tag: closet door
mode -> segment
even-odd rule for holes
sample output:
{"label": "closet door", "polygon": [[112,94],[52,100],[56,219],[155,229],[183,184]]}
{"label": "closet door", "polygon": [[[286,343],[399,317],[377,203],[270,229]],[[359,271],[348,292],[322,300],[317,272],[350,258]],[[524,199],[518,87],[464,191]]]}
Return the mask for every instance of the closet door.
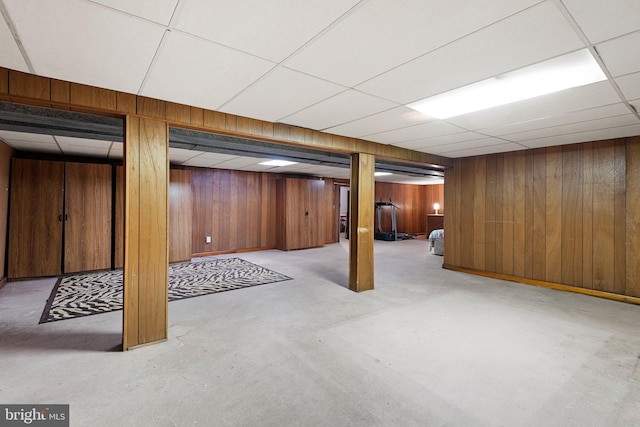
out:
{"label": "closet door", "polygon": [[75,163],[66,163],[65,178],[65,210],[66,216],[64,236],[64,273],[105,269],[110,269],[111,263],[112,195],[112,165]]}
{"label": "closet door", "polygon": [[17,278],[60,275],[61,271],[62,239],[62,226],[64,175],[64,163],[40,160],[12,159],[9,230],[8,278]]}

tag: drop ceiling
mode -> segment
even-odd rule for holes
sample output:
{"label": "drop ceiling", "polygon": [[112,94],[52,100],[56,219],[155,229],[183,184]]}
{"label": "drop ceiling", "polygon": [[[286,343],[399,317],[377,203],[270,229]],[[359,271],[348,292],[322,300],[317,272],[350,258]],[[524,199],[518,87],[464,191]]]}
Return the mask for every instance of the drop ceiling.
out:
{"label": "drop ceiling", "polygon": [[[231,0],[0,0],[0,66],[45,76],[137,94],[258,119],[304,127],[454,158],[581,142],[640,135],[640,0],[587,1],[583,0],[452,0],[444,1],[360,0],[267,0],[250,3]],[[584,48],[590,48],[608,77],[606,81],[445,120],[435,120],[407,108],[405,104]],[[229,155],[171,148],[172,161],[187,165],[257,170],[256,164]],[[50,136],[60,152],[95,151],[106,157],[122,152],[117,142],[108,146]],[[304,165],[312,173],[324,173],[319,165]],[[48,142],[28,141],[33,148]]]}

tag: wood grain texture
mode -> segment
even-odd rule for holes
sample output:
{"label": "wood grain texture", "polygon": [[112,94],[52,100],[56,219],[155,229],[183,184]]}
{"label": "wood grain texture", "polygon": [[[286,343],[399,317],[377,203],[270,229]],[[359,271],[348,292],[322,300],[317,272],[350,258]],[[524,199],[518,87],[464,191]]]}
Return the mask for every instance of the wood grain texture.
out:
{"label": "wood grain texture", "polygon": [[61,271],[63,225],[59,218],[63,213],[64,169],[64,163],[42,160],[12,159],[9,230],[8,275],[10,279],[18,278],[61,275]]}
{"label": "wood grain texture", "polygon": [[496,191],[497,155],[488,155],[486,161],[485,201],[485,270],[492,272],[496,272]]}
{"label": "wood grain texture", "polygon": [[626,229],[626,140],[616,140],[614,148],[614,216],[613,220],[614,226],[614,277],[613,282],[614,288],[613,292],[617,294],[626,294],[626,240],[627,236]]}
{"label": "wood grain texture", "polygon": [[503,216],[505,203],[504,198],[505,179],[504,172],[505,154],[500,154],[496,156],[495,194],[495,271],[503,274],[503,257],[504,241],[503,243],[504,229]]}
{"label": "wood grain texture", "polygon": [[[7,242],[8,228],[7,229],[9,211],[10,168],[11,160],[15,150],[0,141],[0,242]],[[0,245],[0,281],[7,277],[5,266],[6,266],[7,246],[3,244],[4,245]]]}
{"label": "wood grain texture", "polygon": [[125,138],[125,244],[123,350],[137,346],[166,339],[168,327],[167,311],[168,307],[168,150],[168,128],[164,121],[127,116]]}
{"label": "wood grain texture", "polygon": [[562,280],[562,269],[563,265],[561,240],[562,236],[562,185],[563,181],[562,170],[562,146],[555,146],[546,148],[546,172],[545,211],[545,276],[544,280],[551,282],[560,283]]}
{"label": "wood grain texture", "polygon": [[139,261],[140,265],[139,298],[140,344],[167,339],[168,319],[167,315],[168,305],[168,165],[168,129],[165,122],[157,120],[140,119],[140,232],[139,236],[140,254]]}
{"label": "wood grain texture", "polygon": [[[492,255],[491,233],[499,227],[491,227],[491,217],[502,223],[502,238],[494,243],[502,248],[502,265],[496,264],[506,276],[554,283],[628,297],[640,294],[638,263],[639,256],[638,179],[638,165],[640,137],[630,138],[552,147],[476,157],[472,159],[455,159],[453,169],[447,169],[446,203],[449,209],[445,219],[448,230],[445,234],[445,264],[462,268],[468,263],[468,249],[463,249],[461,258],[456,260],[455,244],[457,238],[462,238],[462,245],[473,245],[474,270],[491,273]],[[469,218],[469,207],[464,202],[456,204],[456,198],[467,199],[474,197],[472,210],[473,233],[461,232]],[[478,231],[482,223],[486,224],[483,236]],[[511,254],[513,254],[513,272],[509,270]],[[468,168],[457,174],[455,168]],[[479,260],[483,255],[486,259],[484,266]]]}
{"label": "wood grain texture", "polygon": [[117,92],[116,97],[116,102],[117,106],[116,108],[117,112],[121,113],[130,114],[136,114],[137,108],[137,96],[130,94],[121,92]]}
{"label": "wood grain texture", "polygon": [[204,110],[201,108],[195,107],[191,107],[190,110],[190,116],[191,116],[190,120],[192,125],[197,126],[203,126],[204,124]]}
{"label": "wood grain texture", "polygon": [[51,86],[50,79],[16,71],[12,71],[9,75],[9,94],[12,96],[30,98],[48,101],[51,99]]}
{"label": "wood grain texture", "polygon": [[561,245],[562,275],[560,283],[582,287],[583,238],[583,156],[583,147],[579,145],[563,146],[562,157],[562,189],[561,212],[562,216],[561,233]]}
{"label": "wood grain texture", "polygon": [[0,94],[7,94],[8,96],[9,90],[9,70],[5,68],[0,68]]}
{"label": "wood grain texture", "polygon": [[125,193],[124,170],[124,166],[116,166],[115,181],[115,198],[114,221],[114,246],[114,268],[123,268],[124,264],[124,224],[125,220],[124,203]]}
{"label": "wood grain texture", "polygon": [[470,239],[474,234],[474,203],[475,181],[475,158],[467,158],[461,160],[461,186],[460,215],[460,227],[459,227],[461,239],[460,258],[460,265],[469,268],[474,268],[474,250],[475,246],[471,244]]}
{"label": "wood grain texture", "polygon": [[614,182],[615,150],[614,141],[605,141],[594,145],[593,194],[593,289],[609,292],[614,292],[614,255],[615,241],[613,217],[615,208],[614,204],[615,198],[614,194],[615,188]]}
{"label": "wood grain texture", "polygon": [[533,241],[533,270],[532,278],[538,280],[546,280],[546,200],[546,178],[547,174],[546,155],[546,149],[542,148],[533,150],[533,233],[532,237]]}
{"label": "wood grain texture", "polygon": [[474,250],[474,269],[484,270],[486,267],[486,261],[485,256],[486,252],[485,245],[486,245],[485,210],[486,199],[485,198],[486,191],[485,187],[486,179],[486,156],[474,157],[474,175],[475,173],[473,194],[474,194],[473,218],[474,226],[473,242]]}
{"label": "wood grain texture", "polygon": [[123,280],[123,350],[127,350],[142,343],[140,339],[139,303],[140,295],[139,285],[140,275],[139,261],[140,247],[139,237],[140,233],[140,118],[127,116],[125,127],[124,156],[125,185],[124,210],[124,257]]}
{"label": "wood grain texture", "polygon": [[626,273],[626,294],[635,297],[640,297],[640,257],[640,137],[635,137],[627,140],[626,149],[626,163],[625,167],[626,183],[626,199],[627,203],[625,223],[626,227],[625,256],[626,261],[625,265]]}
{"label": "wood grain texture", "polygon": [[161,100],[141,96],[137,96],[137,114],[150,117],[161,119],[166,119],[166,102]]}
{"label": "wood grain texture", "polygon": [[525,247],[526,243],[525,236],[525,228],[526,216],[525,214],[526,204],[525,200],[526,196],[526,165],[525,167],[526,157],[524,151],[519,151],[514,153],[513,188],[513,275],[517,277],[525,277]]}
{"label": "wood grain texture", "polygon": [[53,79],[52,78],[51,83],[51,101],[56,103],[65,104],[70,104],[70,86],[69,82]]}
{"label": "wood grain texture", "polygon": [[325,233],[324,181],[306,179],[287,178],[277,181],[277,228],[278,232],[276,245],[278,249],[287,251],[292,250],[323,246]]}
{"label": "wood grain texture", "polygon": [[350,236],[349,243],[350,247],[349,264],[349,289],[356,292],[374,289],[374,261],[373,256],[374,228],[374,201],[375,187],[374,183],[375,159],[373,155],[360,153],[351,155],[350,202],[349,212],[350,212],[349,224]]}
{"label": "wood grain texture", "polygon": [[581,144],[582,148],[583,162],[583,176],[582,191],[583,195],[582,208],[582,243],[583,241],[582,250],[583,257],[582,264],[582,287],[590,289],[593,289],[593,160],[593,143]]}
{"label": "wood grain texture", "polygon": [[70,83],[70,104],[85,107],[93,108],[98,110],[113,111],[117,111],[117,94],[115,91],[74,83]]}
{"label": "wood grain texture", "polygon": [[112,218],[112,169],[110,165],[67,162],[65,166],[65,212],[67,219],[64,223],[64,273],[106,269],[111,268]]}
{"label": "wood grain texture", "polygon": [[191,124],[191,110],[189,106],[181,104],[170,102],[166,102],[166,118],[170,123],[174,123]]}
{"label": "wood grain texture", "polygon": [[184,170],[170,169],[169,192],[169,262],[189,261],[192,256],[192,212],[193,204],[191,194],[190,170]]}

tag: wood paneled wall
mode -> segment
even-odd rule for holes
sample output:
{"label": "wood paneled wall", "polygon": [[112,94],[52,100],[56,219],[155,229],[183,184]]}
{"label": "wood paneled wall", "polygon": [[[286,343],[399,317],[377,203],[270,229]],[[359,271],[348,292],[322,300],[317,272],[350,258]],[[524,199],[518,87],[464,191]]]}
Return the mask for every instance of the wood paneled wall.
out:
{"label": "wood paneled wall", "polygon": [[192,256],[192,229],[193,203],[191,193],[191,176],[190,171],[186,170],[170,169],[169,196],[169,262],[190,261]]}
{"label": "wood paneled wall", "polygon": [[[396,213],[397,227],[399,232],[412,233],[426,233],[426,215],[430,213],[435,213],[433,209],[433,204],[437,202],[441,207],[438,213],[444,213],[444,184],[428,185],[412,185],[380,182],[376,182],[375,187],[375,201],[389,201],[389,198],[399,208]],[[391,214],[390,209],[383,209],[381,216],[381,226],[383,231],[391,231]]]}
{"label": "wood paneled wall", "polygon": [[552,147],[460,159],[455,159],[453,168],[446,170],[445,203],[448,212],[445,216],[445,264],[448,265],[636,297],[640,296],[640,149],[640,137]]}
{"label": "wood paneled wall", "polygon": [[[274,174],[217,169],[189,168],[191,176],[191,186],[193,201],[192,249],[194,254],[205,254],[219,252],[266,248],[274,248],[276,244],[276,181],[279,177]],[[211,243],[205,243],[205,236],[211,236]]]}
{"label": "wood paneled wall", "polygon": [[0,242],[3,242],[0,245],[0,288],[5,283],[7,275],[5,270],[6,260],[6,245],[3,243],[7,241],[7,222],[9,213],[8,209],[9,201],[10,169],[10,161],[14,152],[12,148],[0,141]]}

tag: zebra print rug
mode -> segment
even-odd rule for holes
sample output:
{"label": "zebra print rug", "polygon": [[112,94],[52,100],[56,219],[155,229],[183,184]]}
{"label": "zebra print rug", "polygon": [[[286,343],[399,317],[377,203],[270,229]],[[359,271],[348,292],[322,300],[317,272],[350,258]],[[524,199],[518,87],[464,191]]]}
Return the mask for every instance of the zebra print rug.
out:
{"label": "zebra print rug", "polygon": [[[228,258],[169,265],[168,301],[172,301],[236,289],[290,280],[289,277],[238,258]],[[123,309],[123,270],[101,271],[60,277],[55,285],[47,302],[39,323],[44,323],[108,312]]]}

